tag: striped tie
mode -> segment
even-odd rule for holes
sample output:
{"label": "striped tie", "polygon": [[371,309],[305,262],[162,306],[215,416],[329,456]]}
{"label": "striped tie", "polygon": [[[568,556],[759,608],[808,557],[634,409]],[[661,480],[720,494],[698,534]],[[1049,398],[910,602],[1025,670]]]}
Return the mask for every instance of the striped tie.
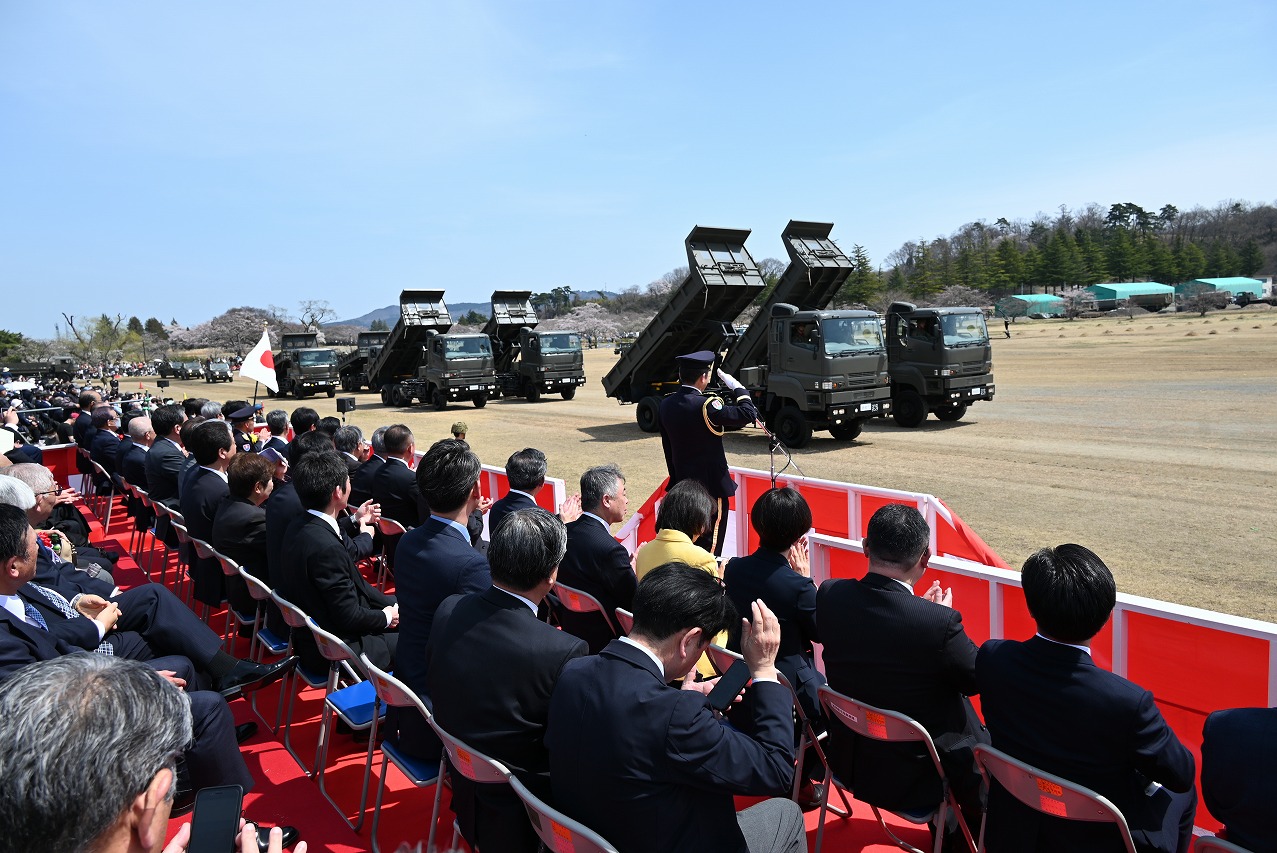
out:
{"label": "striped tie", "polygon": [[23,603],[26,616],[28,622],[48,632],[48,627],[46,622],[41,614],[33,605],[25,601]]}
{"label": "striped tie", "polygon": [[[66,598],[56,591],[31,583],[32,587],[39,592],[67,619],[86,618],[72,607]],[[114,656],[114,650],[112,645],[104,639],[94,651],[99,654],[110,656]],[[29,617],[32,612],[39,613],[31,604],[24,603]],[[42,627],[48,628],[41,616],[39,621]]]}

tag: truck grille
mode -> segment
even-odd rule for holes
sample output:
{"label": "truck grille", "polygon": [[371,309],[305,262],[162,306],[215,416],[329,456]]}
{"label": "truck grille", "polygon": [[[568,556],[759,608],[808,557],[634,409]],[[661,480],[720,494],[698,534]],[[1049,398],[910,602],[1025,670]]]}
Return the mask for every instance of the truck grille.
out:
{"label": "truck grille", "polygon": [[847,383],[848,387],[852,387],[873,385],[877,383],[878,375],[876,371],[870,371],[866,372],[847,374]]}

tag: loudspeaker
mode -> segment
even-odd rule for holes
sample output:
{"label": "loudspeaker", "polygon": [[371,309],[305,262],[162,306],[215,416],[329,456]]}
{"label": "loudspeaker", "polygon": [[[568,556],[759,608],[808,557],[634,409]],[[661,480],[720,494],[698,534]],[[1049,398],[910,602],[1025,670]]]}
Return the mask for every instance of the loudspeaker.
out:
{"label": "loudspeaker", "polygon": [[352,397],[336,397],[337,413],[342,414],[356,410],[356,398]]}

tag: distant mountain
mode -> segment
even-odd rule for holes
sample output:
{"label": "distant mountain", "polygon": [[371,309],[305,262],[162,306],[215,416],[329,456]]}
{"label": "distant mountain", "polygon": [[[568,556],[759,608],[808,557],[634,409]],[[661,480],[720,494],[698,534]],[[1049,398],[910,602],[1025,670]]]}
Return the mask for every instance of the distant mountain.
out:
{"label": "distant mountain", "polygon": [[[399,318],[399,304],[392,304],[357,317],[325,324],[326,326],[347,325],[368,329],[375,320],[384,320],[388,327],[393,327]],[[447,302],[450,315],[456,320],[473,310],[487,318],[491,312],[490,302]],[[576,292],[577,298],[583,300],[597,299],[601,297],[614,298],[617,294],[605,291]]]}

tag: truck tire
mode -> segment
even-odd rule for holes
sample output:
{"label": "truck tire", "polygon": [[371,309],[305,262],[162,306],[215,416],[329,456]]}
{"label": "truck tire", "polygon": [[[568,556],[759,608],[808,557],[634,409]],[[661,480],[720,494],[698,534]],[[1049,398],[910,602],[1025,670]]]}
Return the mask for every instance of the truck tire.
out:
{"label": "truck tire", "polygon": [[659,431],[659,411],[660,399],[654,396],[649,396],[640,400],[636,408],[636,417],[639,428],[645,432],[652,433]]}
{"label": "truck tire", "polygon": [[562,398],[565,400],[571,400],[575,397],[576,390],[576,386],[570,386],[561,391]]}
{"label": "truck tire", "polygon": [[524,396],[527,401],[532,403],[539,402],[541,395],[540,385],[530,382],[525,385]]}
{"label": "truck tire", "polygon": [[331,399],[335,397],[336,393],[336,388],[330,387],[327,391],[327,397]]}
{"label": "truck tire", "polygon": [[909,428],[916,428],[924,422],[928,414],[927,405],[920,395],[912,388],[906,386],[899,389],[893,397],[893,419],[898,426]]}
{"label": "truck tire", "polygon": [[390,404],[389,391],[391,386],[383,386],[379,391],[381,400],[384,406],[389,406]]}
{"label": "truck tire", "polygon": [[475,408],[484,408],[488,401],[489,396],[487,392],[482,392],[472,399],[473,404]]}
{"label": "truck tire", "polygon": [[448,403],[446,395],[439,389],[435,389],[433,393],[432,400],[434,406],[437,411],[443,411],[447,409]]}
{"label": "truck tire", "polygon": [[795,406],[787,405],[780,410],[775,419],[775,434],[786,447],[797,449],[806,446],[812,437],[812,428],[803,415]]}
{"label": "truck tire", "polygon": [[850,441],[856,439],[862,432],[863,420],[851,420],[835,425],[831,425],[829,430],[833,438],[843,441]]}
{"label": "truck tire", "polygon": [[935,408],[935,413],[938,419],[945,422],[955,422],[960,420],[965,414],[968,408],[967,404],[945,404]]}

